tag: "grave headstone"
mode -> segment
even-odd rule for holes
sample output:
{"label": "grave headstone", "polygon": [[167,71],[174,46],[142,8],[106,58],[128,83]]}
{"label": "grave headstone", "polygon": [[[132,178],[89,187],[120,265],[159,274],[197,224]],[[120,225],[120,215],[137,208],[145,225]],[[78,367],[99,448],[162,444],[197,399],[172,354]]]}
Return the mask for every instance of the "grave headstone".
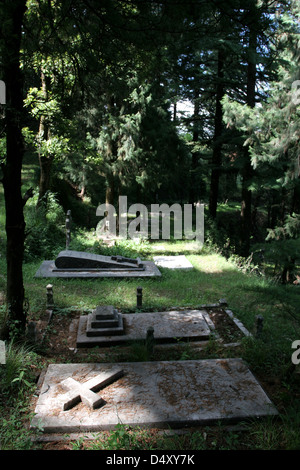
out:
{"label": "grave headstone", "polygon": [[71,240],[71,225],[72,223],[71,210],[68,210],[67,212],[65,226],[66,224],[66,251],[67,249],[68,251]]}
{"label": "grave headstone", "polygon": [[36,323],[33,321],[29,321],[31,322],[28,322],[26,334],[27,341],[32,344],[34,344],[37,342],[37,338]]}
{"label": "grave headstone", "polygon": [[264,319],[262,315],[257,315],[256,318],[256,338],[260,338],[262,333],[263,327],[263,323]]}
{"label": "grave headstone", "polygon": [[52,310],[54,308],[53,291],[53,286],[52,284],[48,284],[46,287],[47,295],[46,293],[47,297],[46,308]]}
{"label": "grave headstone", "polygon": [[1,340],[0,341],[0,364],[5,364],[6,362],[6,353],[5,342]]}
{"label": "grave headstone", "polygon": [[154,329],[151,325],[147,330],[145,345],[146,343],[146,349],[149,356],[150,357],[153,355],[155,343],[154,334]]}
{"label": "grave headstone", "polygon": [[71,250],[64,250],[59,253],[55,261],[44,261],[36,273],[34,277],[45,277],[82,278],[113,277],[145,277],[160,276],[161,273],[152,261],[143,261],[138,258],[129,258],[121,256],[107,256],[90,253]]}
{"label": "grave headstone", "polygon": [[143,292],[143,288],[139,286],[138,288],[137,286],[137,308],[142,308],[142,304]]}

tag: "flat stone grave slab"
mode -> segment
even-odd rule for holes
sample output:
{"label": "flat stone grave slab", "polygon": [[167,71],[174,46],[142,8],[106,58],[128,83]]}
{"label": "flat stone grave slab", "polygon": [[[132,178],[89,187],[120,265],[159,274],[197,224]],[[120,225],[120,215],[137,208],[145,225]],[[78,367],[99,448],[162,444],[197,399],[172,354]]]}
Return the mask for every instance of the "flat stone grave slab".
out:
{"label": "flat stone grave slab", "polygon": [[183,255],[178,255],[174,256],[154,256],[153,258],[156,265],[163,268],[175,269],[192,270],[193,266],[187,258]]}
{"label": "flat stone grave slab", "polygon": [[[113,364],[109,363],[53,364],[48,366],[35,410],[35,415],[31,422],[31,428],[42,427],[45,433],[92,432],[113,429],[116,424],[120,423],[133,426],[163,428],[178,428],[212,424],[220,421],[229,422],[236,422],[250,418],[264,417],[277,414],[277,410],[241,358],[227,359],[121,363]],[[99,407],[93,407],[79,398],[69,407],[63,408],[69,393],[85,396],[92,385],[98,384],[103,374],[108,378],[100,390],[90,392],[99,396]],[[74,390],[63,387],[71,379],[76,385]]]}
{"label": "flat stone grave slab", "polygon": [[70,271],[56,270],[55,262],[53,259],[52,261],[46,260],[41,265],[36,272],[35,277],[38,278],[83,278],[87,279],[100,278],[133,278],[154,277],[158,277],[162,275],[155,263],[151,261],[143,261],[144,269],[143,271],[131,271],[124,269],[121,271],[110,271],[109,269],[100,271],[95,270],[91,271],[86,270],[78,271]]}
{"label": "flat stone grave slab", "polygon": [[89,336],[86,334],[88,323],[88,315],[80,316],[77,337],[77,347],[86,347],[103,346],[113,344],[120,344],[125,342],[145,339],[148,328],[154,327],[154,340],[161,343],[166,342],[175,342],[175,339],[196,340],[208,340],[213,330],[213,325],[206,311],[202,310],[194,310],[176,311],[122,314],[124,329],[124,334],[115,336],[111,335],[103,336]]}

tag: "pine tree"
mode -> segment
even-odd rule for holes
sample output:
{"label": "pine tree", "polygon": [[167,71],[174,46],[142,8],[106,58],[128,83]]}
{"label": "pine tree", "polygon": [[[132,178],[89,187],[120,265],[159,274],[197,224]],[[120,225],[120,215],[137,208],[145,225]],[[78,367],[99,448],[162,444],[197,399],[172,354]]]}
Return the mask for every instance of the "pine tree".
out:
{"label": "pine tree", "polygon": [[289,2],[279,18],[279,25],[275,47],[279,54],[278,61],[279,65],[277,75],[277,79],[270,84],[267,101],[260,106],[255,108],[235,103],[228,98],[224,99],[226,121],[248,136],[244,141],[250,156],[253,169],[260,172],[262,185],[264,190],[278,195],[281,202],[282,212],[277,210],[277,215],[273,227],[269,229],[267,240],[274,240],[267,248],[274,258],[283,265],[282,280],[286,279],[287,275],[299,254],[299,213],[295,212],[299,210],[299,139],[300,135],[298,86],[299,82],[299,28],[298,24],[299,12],[299,6],[297,2]]}

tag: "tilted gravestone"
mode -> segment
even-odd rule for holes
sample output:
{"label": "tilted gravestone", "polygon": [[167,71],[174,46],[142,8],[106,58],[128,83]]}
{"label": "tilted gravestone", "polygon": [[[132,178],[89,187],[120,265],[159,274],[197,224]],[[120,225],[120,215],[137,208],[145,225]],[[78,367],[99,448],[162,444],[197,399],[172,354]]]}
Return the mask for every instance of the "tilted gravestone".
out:
{"label": "tilted gravestone", "polygon": [[55,261],[44,261],[36,273],[34,277],[65,277],[74,278],[78,277],[83,278],[112,277],[145,277],[160,276],[161,274],[159,270],[152,261],[141,261],[140,258],[129,258],[121,256],[108,256],[71,250],[64,250],[59,253]]}
{"label": "tilted gravestone", "polygon": [[108,256],[76,251],[67,250],[60,252],[55,262],[55,270],[57,271],[61,270],[65,271],[70,270],[112,270],[124,270],[128,269],[138,271],[136,270],[144,271],[144,268],[143,264],[139,258],[136,259],[128,258],[121,256]]}

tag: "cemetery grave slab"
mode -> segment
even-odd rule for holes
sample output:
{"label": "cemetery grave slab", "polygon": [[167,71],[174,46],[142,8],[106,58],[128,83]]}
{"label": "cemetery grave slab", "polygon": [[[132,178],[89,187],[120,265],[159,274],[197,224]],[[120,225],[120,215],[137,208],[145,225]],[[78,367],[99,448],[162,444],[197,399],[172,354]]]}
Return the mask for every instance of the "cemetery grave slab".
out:
{"label": "cemetery grave slab", "polygon": [[138,258],[134,259],[127,258],[120,256],[109,256],[99,255],[91,253],[68,250],[64,250],[57,256],[56,260],[48,261],[44,261],[36,272],[35,277],[50,278],[97,278],[110,277],[114,278],[137,277],[150,277],[161,276],[161,273],[153,261],[142,261]]}
{"label": "cemetery grave slab", "polygon": [[[242,359],[235,358],[231,359],[217,359],[178,361],[112,363],[50,364],[47,369],[36,405],[34,417],[31,422],[31,428],[42,427],[45,433],[93,432],[112,429],[119,423],[135,426],[162,428],[178,428],[212,424],[220,421],[233,422],[258,417],[264,417],[277,414],[277,410]],[[80,389],[89,388],[83,384],[99,384],[101,374],[108,378],[99,390],[92,392],[99,396],[99,407],[93,408],[79,399],[64,410],[66,399],[66,389],[62,386],[70,377]]]}
{"label": "cemetery grave slab", "polygon": [[146,338],[147,330],[152,327],[154,330],[154,337],[156,342],[174,342],[178,339],[193,340],[208,340],[213,329],[213,325],[209,318],[208,313],[204,310],[192,310],[175,311],[121,314],[123,321],[123,330],[114,334],[111,328],[105,336],[103,327],[99,329],[99,335],[96,327],[92,333],[90,315],[82,315],[79,320],[77,339],[77,347],[86,347],[103,346],[113,344],[120,344],[125,342],[143,340]]}
{"label": "cemetery grave slab", "polygon": [[155,256],[153,257],[155,265],[164,268],[175,269],[188,270],[192,270],[193,266],[190,262],[186,257],[185,255],[177,255],[173,256]]}

